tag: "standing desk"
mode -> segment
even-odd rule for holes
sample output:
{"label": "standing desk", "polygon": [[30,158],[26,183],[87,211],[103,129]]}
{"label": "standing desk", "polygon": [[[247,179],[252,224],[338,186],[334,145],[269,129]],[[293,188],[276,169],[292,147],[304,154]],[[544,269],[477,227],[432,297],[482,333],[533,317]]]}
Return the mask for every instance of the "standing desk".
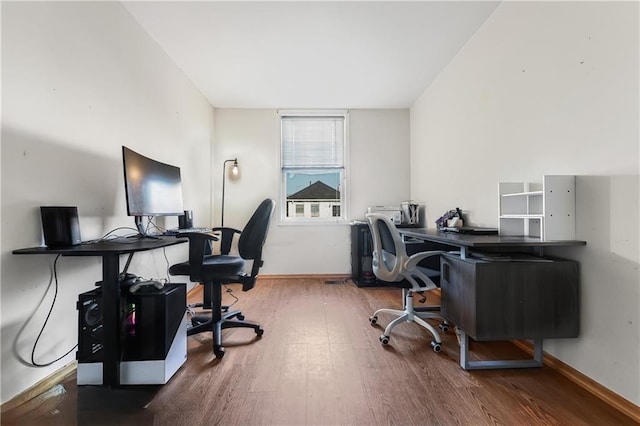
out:
{"label": "standing desk", "polygon": [[[543,248],[587,245],[585,241],[543,241],[539,238],[491,235],[460,234],[421,228],[404,228],[398,230],[405,241],[417,240],[425,242],[449,245],[458,252],[441,256],[441,312],[444,318],[456,325],[460,335],[460,365],[465,370],[482,369],[519,368],[541,367],[542,363],[542,342],[544,338],[558,338],[577,337],[579,320],[578,265],[576,261],[557,259],[543,258]],[[484,341],[527,339],[534,340],[534,357],[530,360],[501,360],[469,361],[469,337]],[[532,253],[535,257],[507,257],[512,253]]]}
{"label": "standing desk", "polygon": [[118,278],[120,273],[119,264],[120,255],[128,254],[131,258],[134,253],[151,250],[188,242],[186,238],[170,237],[147,238],[143,239],[125,238],[88,243],[67,247],[37,247],[14,250],[12,254],[52,254],[66,256],[89,256],[102,258],[102,296],[103,318],[103,386],[111,387],[120,385],[120,342],[119,315],[120,293]]}

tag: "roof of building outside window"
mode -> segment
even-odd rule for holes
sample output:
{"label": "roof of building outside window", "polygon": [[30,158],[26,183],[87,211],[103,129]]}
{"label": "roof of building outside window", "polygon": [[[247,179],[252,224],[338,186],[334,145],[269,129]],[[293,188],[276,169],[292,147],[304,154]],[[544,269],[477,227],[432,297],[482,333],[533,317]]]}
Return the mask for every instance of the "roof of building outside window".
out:
{"label": "roof of building outside window", "polygon": [[331,200],[340,201],[340,193],[338,190],[331,187],[320,181],[316,181],[316,182],[301,190],[287,197],[287,200]]}

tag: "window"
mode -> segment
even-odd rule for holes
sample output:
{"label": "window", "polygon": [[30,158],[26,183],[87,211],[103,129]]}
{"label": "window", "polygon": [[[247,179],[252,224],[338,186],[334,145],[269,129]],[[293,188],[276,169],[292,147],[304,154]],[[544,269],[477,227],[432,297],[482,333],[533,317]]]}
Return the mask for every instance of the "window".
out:
{"label": "window", "polygon": [[303,223],[338,222],[345,220],[345,165],[347,114],[313,114],[304,112],[293,114],[281,114],[281,158],[282,176],[281,209],[283,222]]}

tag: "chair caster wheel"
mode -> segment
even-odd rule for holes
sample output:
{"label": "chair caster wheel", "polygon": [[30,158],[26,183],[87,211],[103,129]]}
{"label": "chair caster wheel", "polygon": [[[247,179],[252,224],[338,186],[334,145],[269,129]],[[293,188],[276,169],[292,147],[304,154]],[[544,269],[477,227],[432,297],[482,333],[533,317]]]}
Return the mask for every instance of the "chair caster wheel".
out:
{"label": "chair caster wheel", "polygon": [[240,314],[236,316],[237,319],[241,321],[243,321],[245,318],[245,316],[241,314]]}
{"label": "chair caster wheel", "polygon": [[223,358],[225,351],[224,347],[220,346],[214,348],[214,353],[216,358],[219,359]]}
{"label": "chair caster wheel", "polygon": [[194,327],[206,323],[204,322],[208,322],[206,320],[197,318],[192,318],[191,321],[192,327]]}
{"label": "chair caster wheel", "polygon": [[369,319],[369,320],[372,326],[373,325],[377,324],[377,316],[371,316]]}
{"label": "chair caster wheel", "polygon": [[439,343],[434,340],[434,341],[431,342],[431,346],[434,351],[434,352],[438,353],[441,352],[442,348],[440,343]]}
{"label": "chair caster wheel", "polygon": [[379,339],[382,344],[383,345],[387,345],[389,342],[389,337],[385,335],[381,335]]}
{"label": "chair caster wheel", "polygon": [[259,328],[255,330],[257,336],[260,337],[264,334],[264,329],[260,328]]}
{"label": "chair caster wheel", "polygon": [[440,330],[444,333],[448,332],[449,328],[449,325],[446,323],[440,323],[439,326]]}

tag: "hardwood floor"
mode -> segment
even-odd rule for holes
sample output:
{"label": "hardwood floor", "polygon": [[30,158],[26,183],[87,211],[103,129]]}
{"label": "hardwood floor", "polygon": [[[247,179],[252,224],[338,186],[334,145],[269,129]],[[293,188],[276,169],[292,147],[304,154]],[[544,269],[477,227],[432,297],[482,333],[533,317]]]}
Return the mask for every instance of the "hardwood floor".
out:
{"label": "hardwood floor", "polygon": [[[237,286],[232,286],[240,301],[233,307],[241,309],[249,320],[259,321],[266,331],[259,340],[250,329],[225,329],[223,340],[227,352],[222,360],[216,360],[211,349],[211,334],[205,333],[188,339],[188,361],[165,386],[142,386],[112,389],[89,386],[76,387],[74,374],[62,383],[34,400],[2,414],[1,425],[313,425],[353,424],[360,425],[620,425],[636,424],[547,367],[539,369],[466,372],[460,368],[457,340],[452,332],[443,335],[443,351],[438,354],[431,351],[429,334],[416,324],[403,324],[395,328],[389,347],[382,347],[377,339],[390,318],[380,316],[380,326],[372,327],[367,319],[377,307],[400,307],[400,290],[381,288],[358,288],[351,283],[327,284],[321,279],[261,279],[252,291],[243,294]],[[475,343],[471,346],[475,355],[483,357],[529,357],[510,343]],[[232,302],[230,295],[225,293],[225,302]]]}

